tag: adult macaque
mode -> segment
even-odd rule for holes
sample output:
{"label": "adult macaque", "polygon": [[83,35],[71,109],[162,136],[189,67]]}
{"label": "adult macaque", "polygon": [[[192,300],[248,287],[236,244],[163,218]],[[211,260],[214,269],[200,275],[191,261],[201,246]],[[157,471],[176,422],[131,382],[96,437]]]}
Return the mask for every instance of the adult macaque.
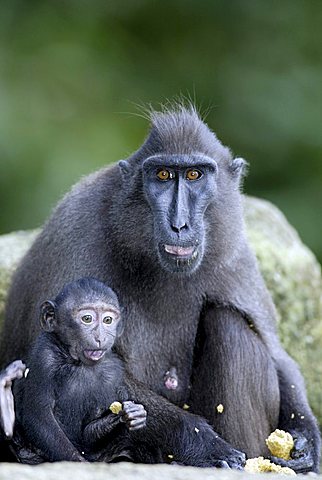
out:
{"label": "adult macaque", "polygon": [[[261,276],[245,235],[240,187],[245,162],[240,158],[234,159],[230,150],[222,145],[193,109],[178,106],[171,110],[151,114],[152,128],[144,144],[127,160],[89,176],[76,185],[59,204],[16,272],[8,299],[2,346],[2,364],[24,355],[38,331],[36,311],[41,300],[59,292],[65,282],[84,276],[91,276],[107,283],[116,291],[124,308],[124,333],[117,343],[117,349],[123,356],[132,375],[158,394],[179,405],[190,404],[189,411],[203,415],[223,438],[251,457],[268,454],[264,440],[276,427],[290,432],[296,440],[291,460],[285,463],[298,472],[318,471],[321,440],[317,424],[308,404],[304,384],[297,366],[283,350],[276,335],[274,306]],[[168,389],[163,376],[170,366],[175,367],[181,388]],[[216,408],[220,403],[225,408],[220,415]]]}
{"label": "adult macaque", "polygon": [[[12,436],[13,415],[6,415],[6,404],[2,412],[3,425],[7,425],[6,435],[13,437],[9,446],[20,462],[37,464],[41,461],[98,461],[113,462],[123,460],[146,463],[157,463],[167,461],[169,455],[178,463],[202,466],[226,466],[225,459],[228,453],[234,459],[236,468],[244,461],[244,456],[218,437],[204,419],[189,414],[130,379],[124,369],[124,362],[113,350],[114,341],[120,334],[121,313],[117,297],[113,291],[101,282],[87,277],[66,285],[54,300],[47,300],[41,306],[41,324],[44,331],[38,337],[27,359],[28,375],[14,383],[14,392],[16,407],[16,421],[15,432]],[[122,402],[121,412],[113,413],[113,402]],[[199,439],[201,443],[206,439],[211,449],[200,448]],[[7,389],[7,396],[12,407],[12,393]],[[139,402],[142,396],[145,400],[144,406]],[[13,370],[13,363],[6,370]]]}

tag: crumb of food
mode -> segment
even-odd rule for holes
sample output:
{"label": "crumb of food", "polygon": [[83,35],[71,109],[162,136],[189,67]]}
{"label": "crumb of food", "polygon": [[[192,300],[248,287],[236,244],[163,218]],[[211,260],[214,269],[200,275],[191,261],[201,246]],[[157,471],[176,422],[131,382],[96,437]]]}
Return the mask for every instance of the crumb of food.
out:
{"label": "crumb of food", "polygon": [[26,368],[24,372],[24,376],[26,379],[28,375],[30,370],[29,368]]}
{"label": "crumb of food", "polygon": [[283,475],[296,475],[296,473],[291,469],[287,467],[282,467],[271,462],[267,459],[263,459],[265,458],[261,456],[256,458],[248,459],[244,468],[245,471],[249,473],[264,473],[271,472]]}
{"label": "crumb of food", "polygon": [[109,411],[110,409],[112,413],[117,414],[122,410],[122,404],[120,402],[116,401],[114,403],[113,401],[109,407]]}
{"label": "crumb of food", "polygon": [[182,408],[185,410],[187,410],[191,407],[189,405],[185,403]]}
{"label": "crumb of food", "polygon": [[285,460],[289,460],[291,458],[290,454],[294,446],[294,441],[291,434],[282,430],[277,429],[273,432],[272,432],[266,440],[266,444],[270,451],[272,455],[281,458]]}
{"label": "crumb of food", "polygon": [[173,459],[175,457],[173,455],[169,454],[168,457],[169,459]]}
{"label": "crumb of food", "polygon": [[194,429],[196,433],[199,433],[200,430],[196,427]]}
{"label": "crumb of food", "polygon": [[224,406],[222,404],[218,404],[220,405],[217,405],[216,409],[218,413],[223,413],[224,409]]}

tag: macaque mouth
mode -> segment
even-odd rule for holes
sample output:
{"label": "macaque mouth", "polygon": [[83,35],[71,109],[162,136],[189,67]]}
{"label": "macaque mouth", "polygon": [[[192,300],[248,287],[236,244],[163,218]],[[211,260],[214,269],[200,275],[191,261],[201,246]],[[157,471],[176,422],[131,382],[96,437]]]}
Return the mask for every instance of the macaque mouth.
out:
{"label": "macaque mouth", "polygon": [[165,252],[166,252],[171,255],[181,258],[195,258],[197,255],[197,251],[195,246],[183,247],[175,245],[169,245],[165,244],[164,247]]}
{"label": "macaque mouth", "polygon": [[186,246],[175,245],[165,244],[159,244],[159,253],[162,263],[166,269],[170,269],[171,272],[188,272],[193,271],[198,264],[198,261],[201,253],[200,244],[196,242],[194,245]]}
{"label": "macaque mouth", "polygon": [[97,361],[101,359],[105,354],[105,350],[84,350],[83,353],[85,358],[92,361]]}

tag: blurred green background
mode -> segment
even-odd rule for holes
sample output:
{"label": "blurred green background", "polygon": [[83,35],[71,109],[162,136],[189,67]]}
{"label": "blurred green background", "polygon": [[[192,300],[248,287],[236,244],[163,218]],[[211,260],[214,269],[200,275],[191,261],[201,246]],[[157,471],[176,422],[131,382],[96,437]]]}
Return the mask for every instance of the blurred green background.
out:
{"label": "blurred green background", "polygon": [[0,2],[0,233],[34,227],[41,224],[62,194],[83,175],[107,163],[126,157],[139,146],[147,132],[147,121],[133,114],[139,112],[135,104],[150,103],[155,105],[180,93],[195,98],[202,111],[209,109],[207,122],[223,142],[250,162],[250,171],[244,187],[247,193],[269,199],[280,207],[305,241],[322,261],[322,137],[321,133],[322,101],[322,2],[318,0],[127,0],[57,0],[53,1],[12,0]]}

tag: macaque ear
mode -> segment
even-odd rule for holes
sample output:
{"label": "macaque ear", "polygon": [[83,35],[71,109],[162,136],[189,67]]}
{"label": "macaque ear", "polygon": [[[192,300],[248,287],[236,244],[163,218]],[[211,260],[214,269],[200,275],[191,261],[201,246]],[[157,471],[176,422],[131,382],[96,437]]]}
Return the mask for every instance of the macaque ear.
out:
{"label": "macaque ear", "polygon": [[47,301],[43,302],[40,308],[40,323],[43,330],[47,332],[53,332],[55,328],[56,323],[56,319],[55,315],[56,311],[56,304],[52,301]]}
{"label": "macaque ear", "polygon": [[240,178],[240,177],[245,175],[247,170],[248,163],[242,158],[235,158],[231,163],[229,166],[230,173],[231,173],[233,177]]}
{"label": "macaque ear", "polygon": [[132,176],[133,174],[133,168],[131,164],[128,161],[124,160],[120,160],[118,164],[119,166],[123,181],[128,182]]}

